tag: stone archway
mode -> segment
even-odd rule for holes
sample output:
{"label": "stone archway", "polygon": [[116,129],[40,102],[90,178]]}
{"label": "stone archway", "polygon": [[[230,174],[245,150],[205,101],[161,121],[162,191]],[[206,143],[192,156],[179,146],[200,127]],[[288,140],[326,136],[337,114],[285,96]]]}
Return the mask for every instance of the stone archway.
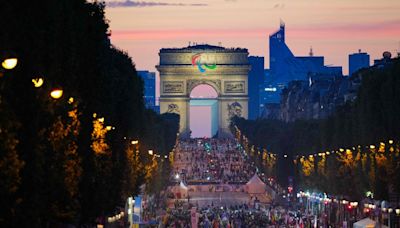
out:
{"label": "stone archway", "polygon": [[197,45],[184,48],[161,49],[159,54],[160,56],[160,64],[156,66],[160,74],[160,112],[163,113],[167,112],[180,114],[180,129],[181,137],[188,137],[190,130],[190,116],[189,112],[190,92],[197,86],[203,84],[209,85],[215,89],[218,95],[218,137],[230,137],[232,136],[229,130],[230,118],[235,115],[247,118],[248,114],[248,74],[250,67],[248,60],[248,53],[247,49],[229,49],[221,47],[206,45]]}
{"label": "stone archway", "polygon": [[189,128],[191,133],[191,137],[196,138],[211,137],[215,136],[218,132],[219,123],[218,120],[219,115],[218,100],[218,94],[214,87],[213,87],[208,84],[204,83],[196,86],[192,89],[190,93],[189,110]]}

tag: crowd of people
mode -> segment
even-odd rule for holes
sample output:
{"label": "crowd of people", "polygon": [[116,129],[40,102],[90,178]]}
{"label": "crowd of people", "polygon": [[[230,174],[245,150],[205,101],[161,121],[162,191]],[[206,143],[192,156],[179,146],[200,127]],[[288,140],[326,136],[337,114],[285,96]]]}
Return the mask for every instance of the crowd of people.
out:
{"label": "crowd of people", "polygon": [[[197,227],[202,228],[245,228],[292,227],[301,228],[310,226],[312,222],[303,216],[300,211],[289,211],[281,207],[274,207],[254,209],[255,208],[248,208],[247,205],[236,205],[238,206],[224,207],[210,206],[202,208],[197,211],[198,216],[197,223]],[[177,228],[193,227],[190,210],[186,210],[174,209],[169,212],[167,216],[165,216],[161,225],[163,227],[173,227]]]}
{"label": "crowd of people", "polygon": [[174,175],[179,174],[187,182],[207,182],[230,183],[247,182],[255,172],[255,168],[244,159],[246,159],[238,144],[233,140],[227,139],[223,140],[219,139],[187,139],[179,142],[175,150]]}

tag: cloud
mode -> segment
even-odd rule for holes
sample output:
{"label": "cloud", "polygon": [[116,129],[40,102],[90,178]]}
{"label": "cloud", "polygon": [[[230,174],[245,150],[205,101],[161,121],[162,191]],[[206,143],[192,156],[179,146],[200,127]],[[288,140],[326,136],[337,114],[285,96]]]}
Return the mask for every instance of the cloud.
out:
{"label": "cloud", "polygon": [[[312,26],[308,25],[298,26],[288,26],[287,31],[293,39],[314,39],[318,40],[329,39],[342,39],[346,38],[350,43],[351,40],[370,39],[378,39],[390,37],[400,37],[400,20],[373,22],[363,24],[358,23],[346,24],[320,24]],[[263,28],[219,29],[166,29],[144,30],[116,30],[112,31],[111,39],[114,41],[119,40],[168,40],[185,39],[189,40],[198,39],[232,39],[233,36],[237,39],[250,39],[260,37],[264,37],[276,31],[277,27],[261,27]]]}
{"label": "cloud", "polygon": [[285,8],[285,4],[281,3],[283,4],[278,4],[280,3],[276,4],[273,6],[273,9],[284,9]]}
{"label": "cloud", "polygon": [[396,6],[358,6],[356,7],[339,7],[338,10],[353,11],[375,11],[373,12],[380,11],[398,11],[400,8],[400,7]]}
{"label": "cloud", "polygon": [[199,3],[193,3],[189,4],[181,3],[170,3],[162,2],[142,1],[135,1],[128,0],[124,1],[108,1],[107,0],[106,5],[111,8],[130,7],[146,7],[165,6],[207,6],[207,4]]}

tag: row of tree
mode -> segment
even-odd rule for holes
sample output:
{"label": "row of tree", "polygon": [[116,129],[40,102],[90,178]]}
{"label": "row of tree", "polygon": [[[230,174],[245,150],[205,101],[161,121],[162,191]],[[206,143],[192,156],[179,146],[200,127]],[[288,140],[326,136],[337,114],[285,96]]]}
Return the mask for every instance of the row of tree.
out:
{"label": "row of tree", "polygon": [[[398,141],[400,133],[400,91],[400,59],[393,59],[385,65],[378,67],[373,67],[359,71],[354,76],[362,79],[355,101],[347,103],[337,108],[336,112],[326,119],[316,120],[303,120],[287,123],[281,121],[261,119],[253,121],[236,118],[233,122],[250,141],[250,143],[278,154],[277,166],[279,178],[282,184],[287,184],[287,175],[292,176],[298,173],[291,158],[303,155],[307,157],[311,154],[345,148],[351,148],[360,145],[369,145],[376,142],[388,142],[389,139]],[[301,185],[313,186],[321,190],[330,189],[333,183],[337,183],[340,175],[337,171],[341,158],[333,157],[335,162],[328,166],[338,179],[329,179],[325,182],[321,181],[324,186],[319,185],[320,178],[306,179],[301,175],[297,177],[297,182]],[[357,181],[355,177],[347,177],[347,182],[338,189],[334,190],[337,194],[349,194],[348,186],[357,186]],[[400,192],[397,185],[392,189],[384,190],[379,196],[386,199],[389,191]],[[386,166],[393,170],[380,171],[385,172],[400,172],[400,164],[393,166]],[[374,189],[376,179],[374,183],[370,182],[359,189]],[[355,197],[361,194],[355,193]]]}
{"label": "row of tree", "polygon": [[[142,183],[154,183],[155,172],[153,159],[149,157],[147,150],[152,149],[162,158],[170,152],[174,146],[179,124],[179,117],[173,114],[158,115],[149,110],[145,110],[143,100],[143,83],[137,73],[130,57],[110,44],[108,23],[104,16],[104,3],[89,3],[84,0],[45,0],[41,1],[1,1],[0,6],[0,26],[2,30],[0,37],[0,60],[14,54],[18,59],[18,66],[12,70],[0,68],[0,227],[52,227],[62,223],[79,224],[93,223],[100,218],[114,213],[118,206],[123,207],[126,197],[137,194]],[[55,88],[63,90],[63,96],[59,99],[52,99],[49,94]],[[44,80],[43,86],[35,87],[31,80],[40,78]],[[131,143],[138,140],[138,144]]]}
{"label": "row of tree", "polygon": [[313,190],[327,193],[353,200],[361,200],[372,194],[376,200],[391,200],[396,201],[400,199],[396,199],[397,195],[400,191],[400,145],[396,142],[390,141],[388,142],[382,142],[377,145],[359,146],[345,149],[341,148],[337,151],[323,152],[313,155],[305,156],[301,156],[295,159],[296,171],[296,175],[300,181],[299,188],[305,190]]}

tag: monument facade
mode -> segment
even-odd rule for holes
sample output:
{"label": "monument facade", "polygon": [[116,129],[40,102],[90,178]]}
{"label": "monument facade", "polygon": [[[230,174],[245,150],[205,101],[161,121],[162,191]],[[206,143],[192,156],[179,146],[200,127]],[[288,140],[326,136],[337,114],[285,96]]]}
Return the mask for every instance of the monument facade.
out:
{"label": "monument facade", "polygon": [[160,113],[176,113],[180,115],[180,133],[181,137],[190,137],[190,93],[196,86],[204,84],[212,86],[218,94],[218,138],[231,137],[229,126],[231,117],[236,116],[248,118],[248,74],[250,67],[248,60],[248,53],[247,49],[235,48],[226,48],[217,46],[205,45],[196,45],[183,48],[167,48],[161,49],[159,53],[160,59],[160,63],[156,67],[160,74]]}

